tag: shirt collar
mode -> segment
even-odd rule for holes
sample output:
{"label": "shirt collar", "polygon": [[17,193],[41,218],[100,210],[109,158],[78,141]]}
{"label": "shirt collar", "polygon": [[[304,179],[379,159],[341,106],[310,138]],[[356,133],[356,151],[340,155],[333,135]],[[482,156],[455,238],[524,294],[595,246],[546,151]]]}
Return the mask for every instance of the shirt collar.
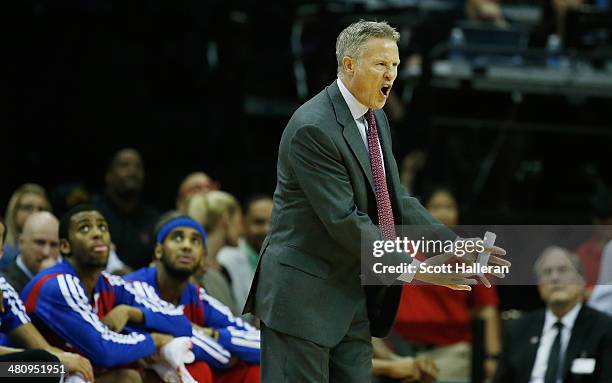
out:
{"label": "shirt collar", "polygon": [[[560,320],[564,327],[564,329],[571,331],[582,306],[582,303],[579,303],[561,318]],[[554,324],[560,319],[552,313],[553,312],[549,309],[546,310],[545,319],[544,330],[547,331],[553,328]]]}
{"label": "shirt collar", "polygon": [[21,254],[19,254],[16,259],[16,263],[17,265],[24,274],[30,279],[31,279],[35,276],[32,273],[26,266],[23,262],[22,259]]}
{"label": "shirt collar", "polygon": [[343,81],[338,77],[337,82],[340,91],[350,110],[352,115],[355,120],[360,119],[368,110],[368,108],[359,102],[346,87],[343,83]]}

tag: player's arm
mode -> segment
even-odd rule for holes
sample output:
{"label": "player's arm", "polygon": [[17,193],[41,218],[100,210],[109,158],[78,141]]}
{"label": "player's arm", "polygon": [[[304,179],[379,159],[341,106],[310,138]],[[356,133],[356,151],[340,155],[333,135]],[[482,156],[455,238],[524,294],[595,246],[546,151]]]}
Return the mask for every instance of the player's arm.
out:
{"label": "player's arm", "polygon": [[184,315],[182,308],[175,306],[170,303],[163,300],[158,296],[153,287],[142,281],[132,281],[128,282],[117,276],[113,276],[106,274],[105,275],[111,282],[115,291],[116,302],[125,305],[132,307],[132,309],[126,309],[126,315],[133,319],[135,324],[147,331],[152,331],[169,334],[175,336],[190,336],[192,331],[190,322]]}
{"label": "player's arm", "polygon": [[5,355],[23,351],[23,349],[14,348],[12,347],[0,346],[0,355]]}
{"label": "player's arm", "polygon": [[[177,307],[159,297],[152,286],[143,281],[125,281],[117,292],[116,296],[121,297],[122,301],[131,305],[142,312],[142,322],[147,329],[179,336],[191,336],[193,346],[192,350],[197,360],[205,362],[215,369],[222,369],[230,366],[231,354],[212,337],[214,332],[194,327],[184,315],[181,307]],[[189,333],[185,334],[185,324]],[[115,280],[117,285],[122,284]]]}
{"label": "player's arm", "polygon": [[31,315],[37,318],[51,330],[89,359],[97,366],[108,368],[128,364],[155,353],[155,346],[152,338],[149,334],[134,332],[123,334],[114,332],[103,323],[93,311],[77,278],[71,275],[60,274],[53,279],[46,281],[40,289],[36,303],[28,306],[32,310]]}
{"label": "player's arm", "polygon": [[200,288],[199,296],[203,303],[204,307],[204,327],[214,328],[217,333],[217,341],[234,356],[243,361],[253,364],[260,364],[260,331],[238,317],[234,317],[229,309],[216,299],[207,295],[204,289]]}

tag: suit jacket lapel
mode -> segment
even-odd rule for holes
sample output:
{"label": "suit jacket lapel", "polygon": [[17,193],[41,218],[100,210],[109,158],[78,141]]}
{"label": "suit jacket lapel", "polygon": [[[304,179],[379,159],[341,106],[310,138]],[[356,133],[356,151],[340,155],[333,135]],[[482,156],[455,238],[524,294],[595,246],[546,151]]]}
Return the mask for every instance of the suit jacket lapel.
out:
{"label": "suit jacket lapel", "polygon": [[358,161],[366,177],[373,192],[374,192],[374,185],[368,153],[353,117],[340,91],[336,82],[334,81],[328,88],[328,94],[330,95],[338,123],[343,126],[343,135]]}
{"label": "suit jacket lapel", "polygon": [[527,336],[528,344],[522,359],[524,368],[520,369],[522,376],[518,381],[527,382],[529,381],[534,366],[538,348],[540,344],[543,330],[545,314],[543,310],[542,310],[531,324],[527,332]]}

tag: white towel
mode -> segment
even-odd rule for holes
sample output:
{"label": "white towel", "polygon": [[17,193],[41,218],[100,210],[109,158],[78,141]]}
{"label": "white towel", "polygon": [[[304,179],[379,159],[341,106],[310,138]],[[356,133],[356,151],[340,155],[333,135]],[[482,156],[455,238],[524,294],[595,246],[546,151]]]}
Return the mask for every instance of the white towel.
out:
{"label": "white towel", "polygon": [[177,337],[162,347],[160,351],[161,358],[178,374],[181,383],[197,383],[190,374],[185,367],[185,365],[194,362],[195,356],[191,350],[192,346],[191,339],[188,337]]}
{"label": "white towel", "polygon": [[77,374],[72,374],[67,376],[63,381],[65,383],[88,383],[80,373],[75,373]]}

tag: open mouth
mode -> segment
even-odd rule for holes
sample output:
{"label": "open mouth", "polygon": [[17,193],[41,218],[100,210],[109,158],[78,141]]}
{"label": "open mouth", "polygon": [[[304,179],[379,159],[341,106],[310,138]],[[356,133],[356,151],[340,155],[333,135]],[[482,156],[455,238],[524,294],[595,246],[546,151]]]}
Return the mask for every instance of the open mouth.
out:
{"label": "open mouth", "polygon": [[388,97],[391,89],[391,86],[387,85],[384,85],[380,90],[382,95],[386,98]]}

